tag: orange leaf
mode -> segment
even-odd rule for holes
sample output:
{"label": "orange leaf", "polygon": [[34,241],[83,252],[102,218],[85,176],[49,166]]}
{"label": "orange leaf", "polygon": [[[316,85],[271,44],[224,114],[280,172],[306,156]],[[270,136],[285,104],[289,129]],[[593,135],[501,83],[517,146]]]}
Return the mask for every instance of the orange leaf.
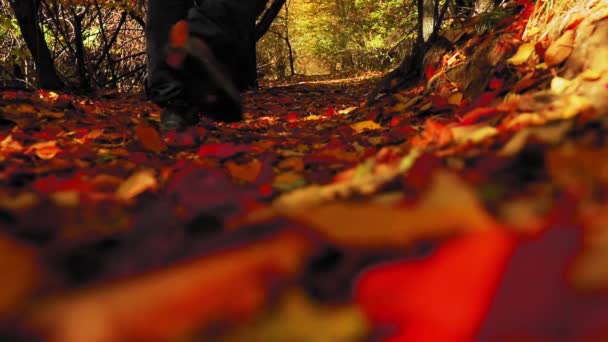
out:
{"label": "orange leaf", "polygon": [[262,163],[256,159],[248,163],[244,164],[238,164],[233,161],[226,162],[226,166],[233,178],[241,180],[252,183],[255,182],[259,175],[262,168]]}
{"label": "orange leaf", "polygon": [[63,151],[57,146],[57,142],[54,140],[51,141],[41,142],[32,145],[24,152],[27,154],[34,154],[41,159],[46,160],[54,158],[58,153]]}
{"label": "orange leaf", "polygon": [[34,288],[39,275],[39,271],[35,261],[35,256],[32,250],[14,240],[0,236],[0,273],[4,279],[0,293],[0,317],[6,314],[15,312],[15,308],[29,295]]}
{"label": "orange leaf", "polygon": [[152,152],[159,153],[165,151],[167,148],[160,135],[154,128],[149,125],[142,122],[135,129],[135,133],[141,145],[147,150]]}
{"label": "orange leaf", "polygon": [[49,299],[39,305],[31,318],[31,324],[40,329],[53,341],[71,342],[92,341],[174,341],[199,331],[214,323],[239,321],[250,316],[265,304],[268,288],[278,280],[288,278],[296,274],[309,250],[309,243],[299,236],[292,233],[282,233],[250,246],[229,249],[183,264],[135,278]]}

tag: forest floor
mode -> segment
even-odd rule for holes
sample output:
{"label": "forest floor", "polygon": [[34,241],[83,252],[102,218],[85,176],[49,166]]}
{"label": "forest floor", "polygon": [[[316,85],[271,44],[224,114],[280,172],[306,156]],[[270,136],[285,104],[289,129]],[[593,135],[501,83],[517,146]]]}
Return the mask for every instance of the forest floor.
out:
{"label": "forest floor", "polygon": [[0,271],[3,281],[0,297],[0,340],[103,341],[402,341],[601,340],[608,337],[608,62],[606,49],[591,46],[608,35],[608,10],[600,6],[595,15],[570,22],[554,41],[533,44],[520,40],[523,27],[512,20],[488,35],[469,32],[462,49],[447,56],[466,67],[477,64],[473,56],[466,65],[467,46],[492,47],[496,56],[485,82],[476,84],[473,97],[446,76],[453,68],[448,57],[425,71],[425,80],[365,103],[379,79],[366,78],[311,82],[262,89],[245,94],[245,121],[226,125],[203,119],[197,127],[182,133],[159,134],[159,108],[136,95],[105,93],[84,97],[48,92],[0,92]]}

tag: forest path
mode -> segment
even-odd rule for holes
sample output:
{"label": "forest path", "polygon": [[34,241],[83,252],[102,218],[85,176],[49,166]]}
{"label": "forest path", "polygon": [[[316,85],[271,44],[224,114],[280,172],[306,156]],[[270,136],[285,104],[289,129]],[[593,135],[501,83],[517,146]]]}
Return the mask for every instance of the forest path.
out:
{"label": "forest path", "polygon": [[[576,19],[558,39],[535,46],[512,37],[526,26],[513,19],[481,36],[473,30],[453,35],[463,40],[454,55],[425,70],[426,80],[378,99],[372,106],[362,104],[376,81],[319,82],[264,89],[245,94],[246,120],[226,125],[205,120],[185,133],[158,134],[159,108],[137,97],[108,94],[86,98],[45,92],[0,94],[0,257],[0,273],[12,282],[0,294],[0,339],[17,340],[14,336],[36,334],[54,341],[290,341],[357,341],[394,334],[392,341],[466,341],[522,336],[551,340],[566,330],[575,341],[608,336],[608,267],[608,175],[608,61],[605,40],[608,35],[608,12],[603,2],[594,14]],[[487,78],[473,80],[475,96],[466,97],[448,72],[460,69],[460,76],[477,67],[479,57],[493,65]]]}

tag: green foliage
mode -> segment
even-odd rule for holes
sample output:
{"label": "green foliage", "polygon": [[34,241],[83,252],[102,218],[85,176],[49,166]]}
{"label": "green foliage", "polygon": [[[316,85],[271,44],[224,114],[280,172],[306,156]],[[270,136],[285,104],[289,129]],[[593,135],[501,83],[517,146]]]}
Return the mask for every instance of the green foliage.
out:
{"label": "green foliage", "polygon": [[[282,58],[281,53],[267,54],[267,50],[279,51],[284,41],[276,36],[276,32],[285,32],[285,26],[288,25],[291,40],[296,56],[296,72],[304,74],[348,73],[355,71],[380,70],[386,69],[400,61],[407,51],[415,36],[416,13],[413,1],[397,0],[334,0],[330,1],[316,0],[292,0],[286,4],[290,13],[289,18],[284,17],[274,23],[270,33],[265,36],[258,45],[259,53],[258,58],[264,62],[282,65],[286,63],[275,60]],[[272,56],[275,61],[264,60],[267,55]]]}

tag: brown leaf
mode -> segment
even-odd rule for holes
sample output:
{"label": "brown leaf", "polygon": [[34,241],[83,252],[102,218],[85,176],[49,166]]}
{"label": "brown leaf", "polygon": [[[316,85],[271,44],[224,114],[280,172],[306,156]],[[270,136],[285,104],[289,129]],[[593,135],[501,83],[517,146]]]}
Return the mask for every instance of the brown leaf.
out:
{"label": "brown leaf", "polygon": [[573,30],[567,30],[563,35],[550,45],[545,54],[545,63],[549,66],[554,66],[559,64],[566,60],[570,56],[572,52],[574,47],[574,43],[575,35]]}
{"label": "brown leaf", "polygon": [[149,125],[142,122],[135,127],[135,133],[141,145],[147,150],[152,152],[159,153],[165,151],[167,148],[160,135],[154,128]]}

